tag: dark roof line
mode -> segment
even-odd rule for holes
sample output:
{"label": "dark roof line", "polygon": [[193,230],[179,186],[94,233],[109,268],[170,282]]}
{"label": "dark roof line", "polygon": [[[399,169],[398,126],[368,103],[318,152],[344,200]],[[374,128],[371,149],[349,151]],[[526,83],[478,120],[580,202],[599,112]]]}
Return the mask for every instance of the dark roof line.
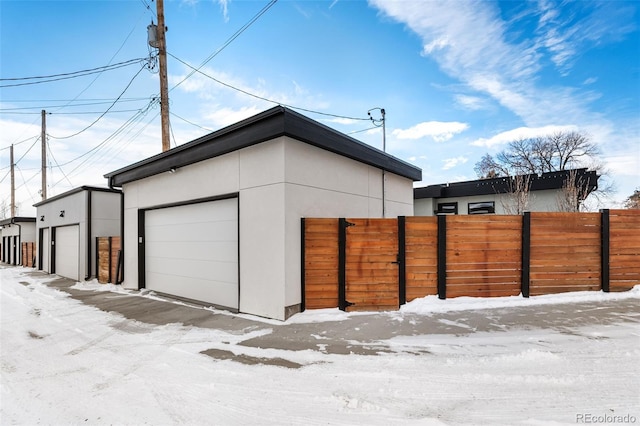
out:
{"label": "dark roof line", "polygon": [[282,106],[277,106],[251,117],[180,146],[104,175],[109,181],[109,187],[120,187],[124,184],[215,157],[283,136],[287,136],[309,144],[419,182],[422,176],[421,169],[333,129],[325,125]]}
{"label": "dark roof line", "polygon": [[59,199],[64,198],[79,192],[86,191],[108,192],[111,193],[121,193],[121,190],[113,189],[112,188],[98,187],[85,185],[77,188],[72,189],[68,191],[46,199],[39,202],[33,205],[34,207],[38,207],[48,203]]}
{"label": "dark roof line", "polygon": [[19,217],[14,217],[9,218],[1,220],[0,221],[0,226],[2,226],[20,222],[35,222],[37,218],[33,217]]}
{"label": "dark roof line", "polygon": [[[414,199],[433,198],[444,198],[494,194],[512,192],[512,177],[498,177],[492,178],[442,184],[431,185],[424,187],[414,188]],[[564,184],[571,172],[576,172],[576,177],[586,188],[588,193],[597,189],[597,183],[600,176],[594,171],[588,171],[585,167],[580,169],[568,170],[544,173],[540,175],[536,174],[521,175],[527,177],[530,181],[530,191],[536,191],[562,188]]]}

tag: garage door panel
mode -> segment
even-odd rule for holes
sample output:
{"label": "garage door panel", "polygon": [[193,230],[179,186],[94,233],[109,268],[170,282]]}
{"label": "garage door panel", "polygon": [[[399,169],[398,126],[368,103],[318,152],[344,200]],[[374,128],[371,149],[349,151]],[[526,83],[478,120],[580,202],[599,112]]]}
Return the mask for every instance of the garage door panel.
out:
{"label": "garage door panel", "polygon": [[[224,242],[177,242],[164,241],[160,242],[154,242],[148,245],[146,252],[147,256],[151,257],[181,259],[208,260],[214,261],[233,262],[237,263],[237,246]],[[190,258],[184,255],[189,252]]]}
{"label": "garage door panel", "polygon": [[170,225],[149,225],[145,224],[146,229],[151,231],[150,237],[147,237],[147,242],[160,241],[206,241],[210,240],[210,235],[216,235],[216,240],[223,241],[233,241],[237,240],[237,221],[233,220],[227,220],[225,221],[218,221],[210,223],[193,223]]}
{"label": "garage door panel", "polygon": [[79,226],[66,226],[56,228],[55,249],[55,273],[61,276],[77,280],[79,280]]}
{"label": "garage door panel", "polygon": [[237,263],[227,262],[201,261],[190,259],[156,258],[150,258],[147,266],[149,270],[168,276],[200,279],[207,280],[207,279],[237,284]]}
{"label": "garage door panel", "polygon": [[[237,306],[237,297],[234,291],[237,288],[237,284],[233,284],[202,279],[192,279],[186,282],[179,278],[155,273],[150,273],[148,278],[154,282],[154,291],[175,295],[181,297],[199,301],[206,301],[209,299],[215,299],[215,304],[220,306],[233,307]],[[175,290],[179,287],[178,291]]]}
{"label": "garage door panel", "polygon": [[149,289],[177,296],[236,309],[238,308],[238,204],[236,198],[145,211],[145,286]]}

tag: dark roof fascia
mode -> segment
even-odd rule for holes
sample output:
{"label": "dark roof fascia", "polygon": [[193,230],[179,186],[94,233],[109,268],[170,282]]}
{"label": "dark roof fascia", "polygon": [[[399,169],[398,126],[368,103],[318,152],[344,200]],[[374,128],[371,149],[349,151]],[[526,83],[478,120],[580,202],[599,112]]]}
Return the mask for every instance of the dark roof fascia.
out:
{"label": "dark roof fascia", "polygon": [[318,147],[385,170],[416,181],[421,180],[421,169],[400,160],[289,109],[278,106],[183,145],[173,149],[104,175],[109,181],[109,187],[120,187],[124,184],[188,165],[235,151],[283,136],[287,136]]}
{"label": "dark roof fascia", "polygon": [[86,186],[80,186],[82,187],[75,188],[66,192],[41,201],[33,205],[34,207],[38,207],[46,204],[72,195],[82,191],[97,192],[120,193],[123,191],[116,189],[102,187]]}
{"label": "dark roof fascia", "polygon": [[[499,177],[494,178],[434,185],[418,188],[414,188],[414,199],[431,198],[450,198],[483,195],[491,195],[501,193],[507,193],[511,192],[511,177]],[[599,177],[595,171],[589,171],[585,168],[545,173],[541,175],[534,174],[526,175],[530,180],[530,191],[561,189],[572,171],[575,171],[579,180],[585,181],[586,186],[589,193],[597,188],[597,182]]]}
{"label": "dark roof fascia", "polygon": [[35,223],[37,218],[33,217],[11,217],[13,218],[9,218],[1,220],[0,221],[0,226],[2,226],[20,222],[28,223],[32,222]]}

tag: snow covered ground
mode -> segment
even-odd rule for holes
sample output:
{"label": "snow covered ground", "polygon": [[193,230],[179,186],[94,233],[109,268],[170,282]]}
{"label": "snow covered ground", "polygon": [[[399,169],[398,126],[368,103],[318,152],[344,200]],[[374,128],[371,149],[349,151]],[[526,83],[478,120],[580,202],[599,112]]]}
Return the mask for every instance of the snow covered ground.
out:
{"label": "snow covered ground", "polygon": [[[463,332],[396,336],[378,343],[391,349],[378,355],[332,354],[317,350],[298,351],[244,346],[241,342],[269,333],[282,325],[261,320],[262,327],[249,327],[241,332],[170,324],[159,326],[126,319],[118,314],[98,310],[46,285],[48,278],[29,275],[30,269],[0,267],[1,337],[0,423],[4,425],[56,424],[191,425],[289,425],[341,424],[391,425],[525,425],[640,424],[640,302],[640,287],[621,294],[577,293],[536,298],[466,299],[438,301],[430,297],[407,304],[400,312],[375,314],[372,318],[398,322],[444,310],[466,312],[490,308],[512,313],[524,305],[538,305],[542,316],[557,303],[592,301],[608,308],[624,301],[633,308],[605,321],[573,327],[509,327],[500,332],[475,331],[467,322],[454,328]],[[321,347],[324,326],[337,318],[345,321],[355,315],[328,310],[298,314],[284,324],[308,324]],[[238,357],[281,358],[301,368],[257,364],[252,366],[232,359],[218,359],[201,353],[208,350],[230,351]]]}

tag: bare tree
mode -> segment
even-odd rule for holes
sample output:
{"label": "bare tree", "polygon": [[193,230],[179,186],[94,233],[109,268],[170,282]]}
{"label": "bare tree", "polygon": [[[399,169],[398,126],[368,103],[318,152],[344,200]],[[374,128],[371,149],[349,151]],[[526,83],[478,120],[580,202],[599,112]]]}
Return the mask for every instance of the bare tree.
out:
{"label": "bare tree", "polygon": [[531,175],[518,175],[509,179],[509,192],[501,201],[502,206],[505,214],[514,215],[521,215],[528,210],[530,201],[531,194],[530,190],[531,184]]}
{"label": "bare tree", "polygon": [[584,201],[590,193],[588,182],[582,177],[577,174],[576,170],[570,170],[561,190],[557,195],[556,204],[558,211],[563,212],[579,212]]}
{"label": "bare tree", "polygon": [[497,154],[495,158],[487,154],[477,163],[474,169],[480,178],[484,176],[492,169],[500,176],[504,176],[524,174],[540,174],[548,172],[568,170],[574,168],[590,166],[596,162],[601,155],[599,147],[589,139],[587,135],[577,132],[558,132],[542,137],[517,139],[508,143],[507,148]]}
{"label": "bare tree", "polygon": [[624,208],[629,209],[640,209],[640,188],[636,188],[633,194],[628,197],[627,198],[624,203]]}
{"label": "bare tree", "polygon": [[[571,170],[576,168],[585,167],[595,171],[602,177],[608,174],[600,160],[601,152],[598,146],[584,133],[570,131],[572,132],[558,132],[540,137],[519,139],[509,142],[506,148],[493,157],[489,154],[484,155],[480,161],[476,163],[474,169],[480,178],[503,176],[514,176],[530,174],[540,174],[548,172]],[[605,178],[594,193],[594,197],[602,202],[601,198],[609,196],[614,190],[613,185],[607,182]]]}

